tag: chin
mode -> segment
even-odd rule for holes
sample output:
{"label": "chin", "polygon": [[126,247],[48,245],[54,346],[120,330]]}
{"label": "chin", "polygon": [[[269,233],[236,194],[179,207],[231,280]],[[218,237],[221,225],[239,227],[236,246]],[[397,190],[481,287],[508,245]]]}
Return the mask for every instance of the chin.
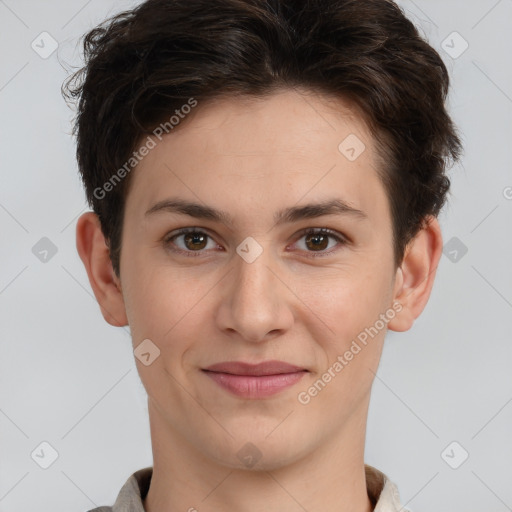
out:
{"label": "chin", "polygon": [[226,445],[216,444],[216,449],[212,457],[220,464],[229,468],[250,471],[273,471],[294,463],[304,457],[307,451],[306,446],[303,441],[295,440],[283,430],[282,436],[268,435],[276,427],[275,423],[265,434],[257,435],[248,430],[246,435],[238,436],[234,439],[230,438]]}

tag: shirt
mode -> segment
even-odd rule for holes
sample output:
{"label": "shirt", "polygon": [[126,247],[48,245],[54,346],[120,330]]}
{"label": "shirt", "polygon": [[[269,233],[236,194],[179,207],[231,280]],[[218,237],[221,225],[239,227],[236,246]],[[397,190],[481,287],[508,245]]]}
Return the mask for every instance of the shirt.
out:
{"label": "shirt", "polygon": [[[103,506],[93,509],[87,512],[145,512],[142,501],[147,495],[152,477],[153,467],[147,467],[137,471],[131,475],[121,489],[113,506]],[[373,512],[408,512],[400,505],[400,499],[398,490],[396,486],[384,473],[373,467],[365,464],[365,469],[367,489],[368,495],[374,508]]]}

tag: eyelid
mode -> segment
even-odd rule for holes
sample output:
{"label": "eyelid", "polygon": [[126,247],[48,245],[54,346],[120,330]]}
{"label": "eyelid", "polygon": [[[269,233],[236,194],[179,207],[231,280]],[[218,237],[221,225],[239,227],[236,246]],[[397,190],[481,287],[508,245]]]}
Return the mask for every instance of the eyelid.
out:
{"label": "eyelid", "polygon": [[208,229],[196,227],[188,227],[175,230],[165,235],[162,240],[164,246],[174,253],[180,254],[184,254],[188,256],[196,257],[202,254],[208,252],[204,250],[196,251],[186,251],[182,249],[178,248],[169,248],[174,239],[189,233],[200,233],[205,235],[211,240],[217,243],[214,238],[210,233]]}
{"label": "eyelid", "polygon": [[[338,245],[342,247],[350,243],[350,240],[343,234],[329,228],[321,227],[309,227],[301,230],[294,235],[294,241],[292,245],[296,243],[302,238],[307,235],[324,235],[334,239],[338,242]],[[163,237],[162,241],[166,247],[175,239],[183,235],[190,233],[200,233],[205,235],[217,244],[215,239],[210,233],[208,229],[197,227],[187,227],[175,230]],[[306,257],[315,258],[327,256],[339,251],[340,248],[324,251],[300,251],[306,253]],[[196,251],[187,251],[177,248],[178,249],[170,248],[172,252],[189,256],[196,257],[209,251],[202,250]]]}
{"label": "eyelid", "polygon": [[318,234],[327,236],[334,239],[338,242],[338,248],[332,249],[328,251],[305,251],[306,257],[311,258],[327,257],[333,254],[338,252],[344,246],[350,243],[349,239],[343,234],[329,228],[322,227],[322,228],[309,227],[299,231],[299,232],[296,236],[296,243],[302,238],[307,235],[314,235]]}

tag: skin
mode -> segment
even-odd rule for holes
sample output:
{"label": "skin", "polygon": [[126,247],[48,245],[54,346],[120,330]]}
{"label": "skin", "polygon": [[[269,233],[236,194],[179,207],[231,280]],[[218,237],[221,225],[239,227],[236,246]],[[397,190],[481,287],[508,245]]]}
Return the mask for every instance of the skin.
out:
{"label": "skin", "polygon": [[[143,505],[148,512],[181,511],[303,512],[367,512],[373,510],[367,495],[364,468],[364,446],[370,393],[387,329],[406,332],[423,310],[429,298],[443,246],[439,223],[433,216],[411,243],[399,268],[394,268],[389,201],[376,172],[378,160],[373,140],[361,118],[344,101],[290,88],[262,99],[224,98],[198,105],[175,131],[164,137],[136,167],[127,200],[121,254],[120,279],[114,274],[96,214],[84,213],[77,223],[77,248],[106,322],[115,326],[130,325],[134,348],[149,338],[161,353],[148,367],[136,359],[139,374],[147,392],[154,461],[151,487]],[[220,361],[260,362],[271,359],[286,361],[309,370],[299,383],[265,399],[241,399],[218,386],[200,370]],[[349,348],[353,340],[396,303],[402,310],[305,406],[296,396],[311,386]],[[275,225],[272,215],[283,208],[318,202],[338,197],[367,214],[366,220],[348,215],[332,215]],[[230,213],[234,225],[168,212],[144,215],[152,205],[171,196],[193,201]],[[344,246],[329,236],[319,250],[301,230],[308,228],[329,228],[349,240]],[[355,161],[349,161],[337,147],[350,134],[356,134],[367,148]],[[247,236],[254,237],[264,252],[249,264],[235,250]],[[165,245],[164,238],[184,227],[196,228],[209,236],[204,243],[188,242],[183,235]],[[256,446],[262,458],[250,469],[236,455],[247,441]]]}

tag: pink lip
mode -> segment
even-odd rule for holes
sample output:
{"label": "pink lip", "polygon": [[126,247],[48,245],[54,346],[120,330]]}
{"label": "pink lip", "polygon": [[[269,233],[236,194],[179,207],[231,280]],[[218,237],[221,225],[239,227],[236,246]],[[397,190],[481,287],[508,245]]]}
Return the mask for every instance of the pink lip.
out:
{"label": "pink lip", "polygon": [[247,398],[261,398],[270,396],[291,386],[296,383],[303,377],[307,370],[281,361],[267,361],[256,365],[240,362],[226,362],[213,365],[203,370],[206,374],[222,387],[227,390],[240,397]]}
{"label": "pink lip", "polygon": [[249,375],[254,376],[273,375],[287,373],[293,373],[304,370],[306,369],[280,361],[270,360],[257,364],[253,364],[236,361],[229,361],[215,364],[208,367],[205,370],[217,372],[226,373],[237,375]]}

